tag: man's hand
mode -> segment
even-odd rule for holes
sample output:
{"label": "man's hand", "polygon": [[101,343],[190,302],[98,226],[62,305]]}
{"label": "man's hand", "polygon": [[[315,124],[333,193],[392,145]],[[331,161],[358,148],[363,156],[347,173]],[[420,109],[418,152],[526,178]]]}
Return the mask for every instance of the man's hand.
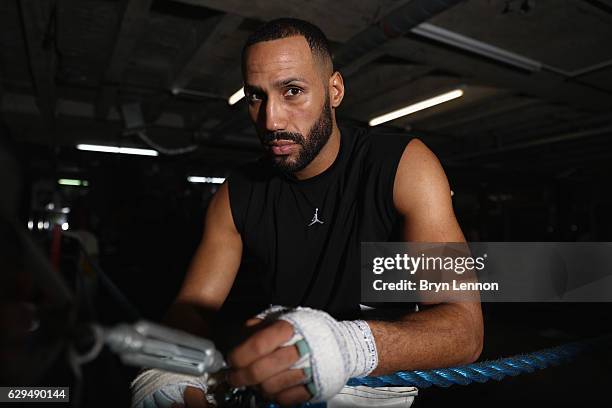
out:
{"label": "man's hand", "polygon": [[173,404],[171,408],[206,408],[210,406],[206,400],[205,395],[203,391],[197,388],[193,387],[187,387],[184,392],[183,396],[184,400],[184,405],[178,404]]}
{"label": "man's hand", "polygon": [[[283,405],[297,404],[308,400],[312,397],[303,384],[305,376],[303,369],[291,369],[291,367],[300,357],[296,346],[283,346],[294,334],[293,326],[287,321],[278,320],[262,328],[233,350],[228,357],[232,370],[229,375],[230,384],[237,387],[242,386],[256,386],[264,397]],[[260,319],[252,319],[247,322],[247,326],[253,327],[262,324]]]}

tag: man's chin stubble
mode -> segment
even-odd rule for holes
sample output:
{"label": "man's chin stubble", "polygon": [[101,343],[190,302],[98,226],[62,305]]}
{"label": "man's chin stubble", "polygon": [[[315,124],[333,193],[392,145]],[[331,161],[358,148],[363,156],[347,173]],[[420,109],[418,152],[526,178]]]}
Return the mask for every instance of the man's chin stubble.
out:
{"label": "man's chin stubble", "polygon": [[297,161],[297,158],[291,158],[291,156],[282,156],[280,157],[274,157],[272,160],[275,167],[280,171],[287,173],[292,173],[296,170],[293,169]]}

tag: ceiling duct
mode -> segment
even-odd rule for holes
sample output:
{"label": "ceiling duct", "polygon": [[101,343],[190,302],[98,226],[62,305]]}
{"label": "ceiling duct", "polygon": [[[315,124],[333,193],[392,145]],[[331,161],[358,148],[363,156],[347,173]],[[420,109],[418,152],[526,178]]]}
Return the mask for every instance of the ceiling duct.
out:
{"label": "ceiling duct", "polygon": [[430,19],[436,15],[461,2],[463,0],[412,0],[405,4],[393,10],[374,24],[357,34],[345,43],[334,55],[334,65],[338,68],[344,68],[356,60],[362,61],[365,54],[374,51],[389,40],[405,35],[418,25]]}

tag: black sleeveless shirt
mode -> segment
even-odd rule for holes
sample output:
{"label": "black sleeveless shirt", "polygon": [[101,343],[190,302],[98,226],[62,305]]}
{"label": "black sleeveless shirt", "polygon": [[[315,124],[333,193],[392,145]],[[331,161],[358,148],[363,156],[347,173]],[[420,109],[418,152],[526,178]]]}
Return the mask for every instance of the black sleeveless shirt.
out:
{"label": "black sleeveless shirt", "polygon": [[222,310],[232,310],[235,317],[248,318],[272,304],[304,306],[325,310],[337,319],[354,319],[359,314],[360,286],[360,243],[371,241],[390,241],[400,218],[393,205],[393,185],[398,164],[410,137],[403,134],[371,134],[367,128],[340,125],[340,150],[334,163],[323,173],[305,180],[297,180],[279,173],[264,160],[248,164],[236,170],[228,179],[229,196],[232,216],[243,242],[243,260],[232,290]]}

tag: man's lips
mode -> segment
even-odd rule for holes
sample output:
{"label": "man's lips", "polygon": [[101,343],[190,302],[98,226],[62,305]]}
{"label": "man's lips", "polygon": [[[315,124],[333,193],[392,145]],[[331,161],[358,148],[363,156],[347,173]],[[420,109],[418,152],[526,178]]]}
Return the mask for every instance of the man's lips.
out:
{"label": "man's lips", "polygon": [[268,144],[271,150],[274,155],[286,155],[291,154],[294,149],[297,145],[295,142],[287,140],[277,140],[279,141],[274,141]]}

